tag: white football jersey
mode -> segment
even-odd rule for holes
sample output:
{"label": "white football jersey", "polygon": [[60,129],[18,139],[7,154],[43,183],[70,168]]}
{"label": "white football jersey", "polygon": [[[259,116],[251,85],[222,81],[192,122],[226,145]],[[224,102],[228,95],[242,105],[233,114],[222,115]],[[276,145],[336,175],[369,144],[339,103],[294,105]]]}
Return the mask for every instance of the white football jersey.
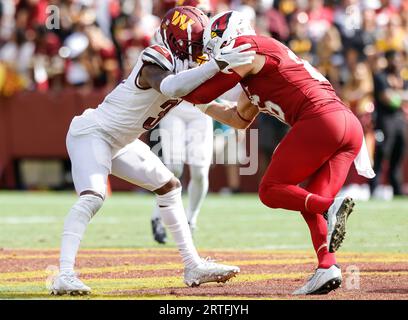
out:
{"label": "white football jersey", "polygon": [[121,147],[133,141],[146,131],[156,126],[159,122],[170,110],[181,102],[181,99],[172,99],[164,95],[152,88],[144,89],[135,83],[135,79],[139,76],[143,63],[140,56],[138,61],[128,78],[124,80],[111,92],[107,95],[102,103],[90,115],[99,124],[102,129],[116,140]]}

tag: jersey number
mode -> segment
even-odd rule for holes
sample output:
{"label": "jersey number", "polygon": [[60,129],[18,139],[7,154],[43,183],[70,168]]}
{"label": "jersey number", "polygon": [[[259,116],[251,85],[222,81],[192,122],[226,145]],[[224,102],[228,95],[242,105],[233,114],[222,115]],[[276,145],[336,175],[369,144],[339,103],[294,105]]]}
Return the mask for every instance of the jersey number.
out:
{"label": "jersey number", "polygon": [[[266,101],[263,108],[261,105],[260,100],[260,96],[254,95],[250,97],[252,104],[253,104],[259,107],[261,111],[265,111],[272,115],[276,116],[279,119],[285,122],[285,116],[283,111],[280,106],[270,101]],[[303,65],[306,70],[312,78],[321,82],[328,81],[323,75],[319,72],[308,62],[297,57],[295,53],[288,49],[288,54],[289,58],[293,60],[296,64]]]}
{"label": "jersey number", "polygon": [[297,57],[295,53],[294,53],[290,50],[288,50],[288,54],[289,58],[293,60],[296,63],[304,66],[306,70],[310,75],[313,78],[321,82],[328,81],[323,75],[312,66],[309,62],[299,58],[300,57]]}
{"label": "jersey number", "polygon": [[250,98],[252,104],[257,106],[260,110],[264,112],[265,111],[271,115],[272,115],[285,122],[285,116],[283,111],[280,106],[270,101],[266,101],[262,107],[261,103],[260,98],[258,95],[251,95]]}
{"label": "jersey number", "polygon": [[145,130],[149,130],[155,127],[166,114],[172,109],[179,104],[182,100],[174,99],[170,100],[168,100],[161,105],[160,108],[163,109],[157,116],[156,118],[152,117],[147,118],[145,122],[143,123],[143,127]]}

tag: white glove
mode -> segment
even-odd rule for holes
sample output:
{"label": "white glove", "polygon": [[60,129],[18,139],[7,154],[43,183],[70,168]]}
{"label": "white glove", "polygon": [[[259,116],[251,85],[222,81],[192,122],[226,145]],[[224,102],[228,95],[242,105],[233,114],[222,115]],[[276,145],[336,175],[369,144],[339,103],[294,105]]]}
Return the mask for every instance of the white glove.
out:
{"label": "white glove", "polygon": [[221,49],[220,53],[213,58],[217,61],[223,62],[227,64],[226,68],[223,68],[223,72],[229,73],[230,69],[243,65],[251,64],[255,58],[256,52],[254,51],[244,51],[252,47],[250,44],[244,44],[232,49],[233,43],[228,46]]}
{"label": "white glove", "polygon": [[180,58],[175,58],[174,69],[174,73],[177,74],[181,72],[189,69],[189,63],[187,59],[183,60],[179,59]]}

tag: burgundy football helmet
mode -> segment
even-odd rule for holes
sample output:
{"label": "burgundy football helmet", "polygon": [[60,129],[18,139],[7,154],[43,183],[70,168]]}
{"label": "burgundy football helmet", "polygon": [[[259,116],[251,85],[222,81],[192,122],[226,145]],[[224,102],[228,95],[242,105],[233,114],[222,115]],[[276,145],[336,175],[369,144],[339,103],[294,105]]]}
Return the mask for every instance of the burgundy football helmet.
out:
{"label": "burgundy football helmet", "polygon": [[188,6],[179,6],[168,11],[162,20],[160,28],[160,34],[164,44],[173,54],[173,55],[182,60],[188,59],[191,62],[196,62],[200,63],[205,59],[203,56],[203,44],[202,39],[204,30],[209,22],[208,17],[200,10],[194,7]]}

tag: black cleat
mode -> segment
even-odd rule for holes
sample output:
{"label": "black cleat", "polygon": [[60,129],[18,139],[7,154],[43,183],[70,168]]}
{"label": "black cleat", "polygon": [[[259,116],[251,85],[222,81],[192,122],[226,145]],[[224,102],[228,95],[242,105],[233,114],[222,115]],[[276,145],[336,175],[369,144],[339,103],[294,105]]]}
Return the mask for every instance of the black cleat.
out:
{"label": "black cleat", "polygon": [[309,294],[312,295],[323,295],[328,294],[328,293],[341,287],[342,281],[342,279],[338,278],[334,279],[333,279],[325,283],[322,287],[315,291]]}
{"label": "black cleat", "polygon": [[166,231],[162,223],[160,218],[156,218],[152,220],[151,219],[152,229],[153,236],[155,241],[161,244],[165,244],[167,239]]}

